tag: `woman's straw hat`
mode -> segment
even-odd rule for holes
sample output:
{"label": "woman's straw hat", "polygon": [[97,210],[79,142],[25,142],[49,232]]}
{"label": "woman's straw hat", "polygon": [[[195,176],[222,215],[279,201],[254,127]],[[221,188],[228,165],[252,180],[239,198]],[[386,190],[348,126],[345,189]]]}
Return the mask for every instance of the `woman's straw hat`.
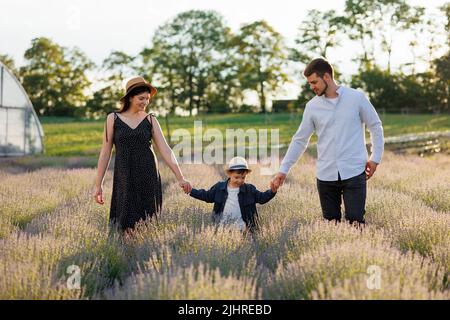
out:
{"label": "woman's straw hat", "polygon": [[151,98],[155,96],[157,92],[157,89],[155,88],[141,76],[137,76],[128,80],[126,84],[126,93],[120,99],[120,101],[123,101],[131,90],[137,87],[142,87],[140,86],[148,87],[150,90],[150,96]]}

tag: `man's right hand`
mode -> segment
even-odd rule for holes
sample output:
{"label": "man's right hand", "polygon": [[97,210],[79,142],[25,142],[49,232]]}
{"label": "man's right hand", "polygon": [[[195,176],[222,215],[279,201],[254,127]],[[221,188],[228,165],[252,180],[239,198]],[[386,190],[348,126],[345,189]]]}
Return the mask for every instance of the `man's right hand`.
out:
{"label": "man's right hand", "polygon": [[286,174],[284,174],[279,172],[272,180],[270,183],[270,185],[271,189],[276,190],[278,190],[279,187],[282,186],[286,178]]}

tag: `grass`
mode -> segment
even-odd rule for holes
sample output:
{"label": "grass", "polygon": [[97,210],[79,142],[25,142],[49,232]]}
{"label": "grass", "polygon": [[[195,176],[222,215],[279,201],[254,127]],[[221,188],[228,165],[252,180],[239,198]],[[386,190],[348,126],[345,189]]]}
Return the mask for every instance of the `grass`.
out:
{"label": "grass", "polygon": [[[101,146],[104,124],[104,120],[84,120],[62,117],[41,117],[41,121],[44,127],[46,156],[83,157],[93,157],[98,156]],[[274,114],[267,117],[263,114],[228,114],[224,115],[210,115],[198,117],[171,117],[169,126],[172,134],[175,129],[187,129],[193,136],[194,120],[202,120],[203,132],[210,128],[218,129],[224,134],[226,129],[240,129],[246,130],[250,128],[255,129],[279,129],[280,144],[288,145],[292,136],[296,131],[301,121],[301,114]],[[418,133],[430,131],[441,131],[450,130],[450,115],[414,115],[380,114],[386,137],[409,133]],[[167,132],[164,118],[160,118],[159,121],[166,136]],[[315,135],[311,141],[315,141]]]}
{"label": "grass", "polygon": [[[306,154],[291,171],[285,184],[271,202],[258,207],[261,220],[261,230],[254,241],[225,226],[217,229],[210,220],[211,205],[184,195],[166,165],[160,165],[164,188],[164,210],[157,223],[149,221],[138,227],[133,238],[123,241],[107,227],[113,174],[108,170],[104,186],[106,201],[104,207],[94,203],[91,195],[95,174],[95,169],[36,169],[32,172],[6,172],[0,168],[0,271],[0,299],[443,299],[450,300],[450,286],[448,280],[450,273],[450,193],[450,155],[440,154],[427,158],[411,156],[398,156],[387,152],[374,177],[369,180],[366,217],[367,227],[361,231],[345,223],[336,224],[323,221],[315,182],[316,159]],[[183,174],[198,188],[207,188],[223,177],[217,167],[200,165],[182,165]],[[248,182],[255,184],[259,190],[267,189],[270,177],[259,175],[259,165],[254,165]],[[80,268],[81,289],[70,289],[67,285],[72,264]],[[379,290],[368,287],[368,269],[374,265],[381,271]]]}

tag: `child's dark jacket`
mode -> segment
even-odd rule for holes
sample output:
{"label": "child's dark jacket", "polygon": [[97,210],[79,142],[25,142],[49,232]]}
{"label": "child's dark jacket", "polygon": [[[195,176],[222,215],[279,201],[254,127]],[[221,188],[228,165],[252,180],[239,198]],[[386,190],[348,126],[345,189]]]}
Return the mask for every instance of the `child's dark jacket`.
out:
{"label": "child's dark jacket", "polygon": [[[256,203],[263,204],[271,200],[276,194],[271,191],[270,189],[264,192],[258,191],[254,185],[245,183],[239,187],[238,200],[242,216],[242,218],[250,232],[255,232],[258,228],[258,215],[256,207]],[[210,203],[214,203],[212,216],[214,222],[219,222],[221,218],[228,195],[227,188],[228,180],[217,183],[208,190],[193,188],[190,194],[191,197]]]}

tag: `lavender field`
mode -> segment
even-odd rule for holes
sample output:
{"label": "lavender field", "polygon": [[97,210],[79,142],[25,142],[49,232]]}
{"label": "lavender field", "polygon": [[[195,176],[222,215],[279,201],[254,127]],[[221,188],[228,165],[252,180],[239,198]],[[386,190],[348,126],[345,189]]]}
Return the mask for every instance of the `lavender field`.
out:
{"label": "lavender field", "polygon": [[[369,181],[366,218],[367,227],[362,231],[343,223],[338,225],[323,221],[315,181],[315,159],[306,155],[293,169],[285,184],[271,202],[259,207],[262,230],[254,241],[243,237],[239,232],[226,228],[216,229],[210,220],[211,205],[193,199],[183,193],[167,168],[161,165],[164,193],[164,211],[158,220],[139,226],[134,238],[124,240],[108,230],[109,203],[112,185],[112,172],[108,171],[105,183],[106,202],[104,206],[97,205],[91,195],[95,174],[95,169],[62,169],[48,168],[22,173],[10,173],[0,170],[0,299],[450,299],[450,156],[442,154],[427,158],[395,155],[387,152],[374,177]],[[208,188],[222,177],[222,168],[203,165],[183,165],[182,170],[196,188]],[[257,166],[247,180],[262,190],[267,189],[271,177],[260,175]],[[377,270],[378,284],[372,287],[372,269]],[[73,281],[75,275],[81,280],[79,288]]]}

